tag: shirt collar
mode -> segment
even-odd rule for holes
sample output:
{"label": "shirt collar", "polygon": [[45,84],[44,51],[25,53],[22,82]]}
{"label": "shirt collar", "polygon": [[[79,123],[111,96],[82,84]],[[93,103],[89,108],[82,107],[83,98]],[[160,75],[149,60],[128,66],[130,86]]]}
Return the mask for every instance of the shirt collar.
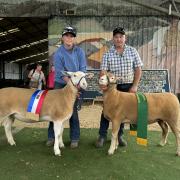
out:
{"label": "shirt collar", "polygon": [[[119,54],[115,48],[115,46],[113,45],[110,50],[112,52]],[[122,54],[120,55],[124,55],[127,48],[127,47],[126,43],[124,46],[124,50]]]}
{"label": "shirt collar", "polygon": [[[77,46],[75,44],[72,49],[71,50],[71,51],[75,51],[77,48]],[[69,50],[65,48],[64,44],[62,44],[63,49],[67,51],[69,51]]]}

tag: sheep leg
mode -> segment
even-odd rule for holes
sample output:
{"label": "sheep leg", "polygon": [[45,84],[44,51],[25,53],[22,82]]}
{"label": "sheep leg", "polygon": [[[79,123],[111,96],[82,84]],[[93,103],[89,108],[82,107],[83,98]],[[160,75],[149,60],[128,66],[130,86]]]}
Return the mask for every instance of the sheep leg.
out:
{"label": "sheep leg", "polygon": [[13,146],[13,145],[17,145],[16,144],[13,137],[12,132],[12,125],[14,121],[14,118],[10,116],[8,117],[4,120],[3,124],[5,131],[5,132],[7,139],[8,143]]}
{"label": "sheep leg", "polygon": [[168,132],[168,127],[167,123],[162,120],[159,120],[158,123],[162,129],[162,138],[159,144],[160,146],[164,146],[167,142]]}
{"label": "sheep leg", "polygon": [[62,135],[63,137],[63,132],[64,128],[62,123],[59,139],[59,146],[60,148],[64,148],[65,146],[64,145]]}
{"label": "sheep leg", "polygon": [[116,141],[115,150],[117,150],[119,145],[119,142],[117,137]]}
{"label": "sheep leg", "polygon": [[120,122],[116,121],[112,121],[112,132],[111,143],[110,147],[108,151],[109,156],[110,155],[114,154],[115,149],[117,149],[117,147],[118,141],[117,143],[118,139],[118,133],[120,126]]}
{"label": "sheep leg", "polygon": [[179,132],[177,123],[174,123],[177,121],[173,121],[173,120],[168,123],[168,124],[170,127],[176,138],[177,149],[176,154],[178,156],[180,156],[180,133]]}
{"label": "sheep leg", "polygon": [[61,121],[54,121],[54,133],[55,137],[54,148],[54,152],[56,156],[61,156],[61,152],[59,148],[59,138],[61,133],[62,123]]}

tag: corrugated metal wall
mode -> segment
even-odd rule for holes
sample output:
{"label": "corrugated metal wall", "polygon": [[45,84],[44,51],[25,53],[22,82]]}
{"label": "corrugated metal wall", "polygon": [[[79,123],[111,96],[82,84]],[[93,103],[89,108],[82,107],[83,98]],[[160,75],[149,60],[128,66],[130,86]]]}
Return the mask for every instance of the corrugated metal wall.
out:
{"label": "corrugated metal wall", "polygon": [[[22,16],[26,17],[41,16],[47,16],[52,18],[49,21],[49,45],[50,55],[55,51],[57,43],[59,45],[59,38],[63,27],[67,25],[75,26],[78,30],[77,44],[85,50],[88,61],[89,69],[95,69],[99,68],[103,54],[112,44],[112,31],[114,27],[118,25],[122,26],[126,29],[128,37],[127,43],[135,47],[139,52],[144,64],[144,69],[167,69],[169,70],[172,92],[180,93],[180,81],[179,77],[180,73],[180,26],[179,19],[168,15],[168,9],[170,1],[156,0],[143,0],[139,1],[135,0],[133,2],[130,0],[73,0],[43,0],[39,1],[33,0],[28,1],[18,0],[14,0],[13,3],[7,2],[1,2],[0,11],[1,16]],[[180,14],[174,13],[172,8],[172,12],[176,17],[180,17]],[[75,14],[71,16],[67,14],[68,11]],[[175,2],[178,9],[180,4],[176,1]]]}
{"label": "corrugated metal wall", "polygon": [[77,40],[77,44],[85,50],[88,61],[88,69],[99,69],[102,58],[103,53],[112,45],[112,32],[113,28],[119,25],[125,28],[127,33],[127,44],[134,46],[139,52],[141,57],[144,64],[143,69],[168,69],[170,76],[170,80],[172,92],[180,93],[180,79],[179,81],[180,70],[180,23],[178,19],[170,17],[160,16],[107,16],[103,17],[95,16],[91,17],[87,16],[73,17],[64,17],[55,17],[49,20],[49,31],[50,53],[54,52],[56,48],[51,48],[60,43],[58,39],[64,26],[71,25],[77,28],[78,32]]}
{"label": "corrugated metal wall", "polygon": [[19,68],[20,68],[18,64],[14,63],[5,63],[5,79],[20,79],[20,72]]}

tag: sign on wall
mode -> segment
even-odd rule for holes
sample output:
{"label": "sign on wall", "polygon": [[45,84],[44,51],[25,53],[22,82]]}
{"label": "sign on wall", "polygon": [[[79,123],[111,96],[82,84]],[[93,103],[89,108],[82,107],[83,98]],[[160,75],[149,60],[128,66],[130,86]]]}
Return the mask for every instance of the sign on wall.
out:
{"label": "sign on wall", "polygon": [[138,91],[143,92],[155,93],[162,92],[170,92],[170,90],[169,75],[168,70],[164,69],[162,70],[144,70],[142,71],[142,75],[139,86]]}
{"label": "sign on wall", "polygon": [[[142,92],[151,93],[170,92],[170,90],[169,75],[168,70],[164,69],[159,69],[161,70],[142,70],[142,75],[139,86],[138,91]],[[91,79],[89,79],[87,80],[88,84],[88,88],[86,92],[84,94],[84,98],[87,99],[93,99],[98,96],[101,96],[102,94],[101,90],[99,88],[98,84],[99,74],[100,70],[88,70],[88,72],[90,72],[94,73],[94,77]]]}

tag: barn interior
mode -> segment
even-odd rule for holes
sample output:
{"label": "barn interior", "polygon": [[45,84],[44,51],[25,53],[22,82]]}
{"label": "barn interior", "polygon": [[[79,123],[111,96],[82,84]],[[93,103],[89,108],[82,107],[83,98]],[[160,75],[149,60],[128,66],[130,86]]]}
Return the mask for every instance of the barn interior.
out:
{"label": "barn interior", "polygon": [[33,17],[7,17],[5,18],[0,18],[0,88],[5,87],[11,86],[20,87],[23,85],[23,72],[25,69],[25,67],[27,64],[29,69],[33,69],[36,65],[38,63],[42,64],[44,73],[47,74],[48,66],[48,18]]}

